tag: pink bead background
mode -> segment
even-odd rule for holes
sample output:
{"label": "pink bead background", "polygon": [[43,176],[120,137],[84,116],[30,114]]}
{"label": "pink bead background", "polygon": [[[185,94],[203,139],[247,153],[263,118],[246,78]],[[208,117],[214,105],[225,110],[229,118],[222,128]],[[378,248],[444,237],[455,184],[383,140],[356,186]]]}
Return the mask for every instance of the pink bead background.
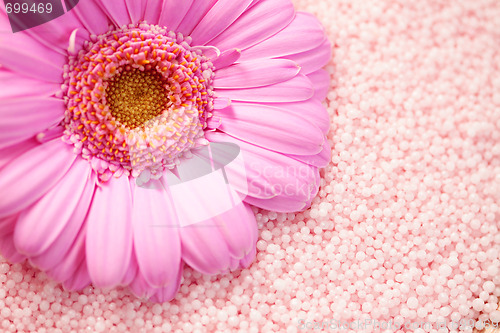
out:
{"label": "pink bead background", "polygon": [[[163,304],[142,302],[121,289],[108,291],[86,288],[82,293],[68,292],[27,265],[11,265],[2,260],[0,264],[0,331],[67,332],[71,331],[192,332],[215,331],[268,332],[298,332],[301,324],[333,320],[395,320],[413,323],[445,321],[449,323],[467,319],[500,320],[500,312],[496,310],[500,292],[500,232],[500,3],[496,0],[438,1],[295,0],[297,9],[314,13],[321,20],[334,47],[332,60],[328,66],[333,86],[327,101],[332,124],[329,139],[332,145],[332,164],[322,173],[324,181],[311,209],[299,214],[281,214],[256,210],[260,232],[257,259],[249,269],[215,277],[204,277],[188,268],[184,272],[184,281],[175,301]],[[417,328],[402,331],[436,331]]]}

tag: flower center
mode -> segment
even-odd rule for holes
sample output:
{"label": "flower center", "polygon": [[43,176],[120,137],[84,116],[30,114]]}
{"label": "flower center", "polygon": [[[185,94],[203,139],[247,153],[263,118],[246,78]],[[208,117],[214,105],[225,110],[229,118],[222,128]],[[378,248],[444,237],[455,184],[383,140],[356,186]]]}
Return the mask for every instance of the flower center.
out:
{"label": "flower center", "polygon": [[183,154],[207,142],[204,138],[204,130],[213,108],[213,88],[214,66],[198,49],[190,46],[191,39],[157,26],[139,23],[97,36],[93,36],[76,55],[70,55],[68,63],[65,67],[63,91],[67,107],[64,123],[66,129],[64,140],[75,147],[75,151],[88,160],[103,182],[114,174],[118,177],[122,174],[137,176],[147,168],[153,176],[160,175],[165,168],[173,168]]}
{"label": "flower center", "polygon": [[155,118],[161,115],[167,107],[168,98],[165,89],[165,85],[164,81],[159,73],[153,70],[143,71],[136,69],[129,69],[122,72],[112,78],[106,90],[106,99],[113,117],[128,128],[134,129]]}

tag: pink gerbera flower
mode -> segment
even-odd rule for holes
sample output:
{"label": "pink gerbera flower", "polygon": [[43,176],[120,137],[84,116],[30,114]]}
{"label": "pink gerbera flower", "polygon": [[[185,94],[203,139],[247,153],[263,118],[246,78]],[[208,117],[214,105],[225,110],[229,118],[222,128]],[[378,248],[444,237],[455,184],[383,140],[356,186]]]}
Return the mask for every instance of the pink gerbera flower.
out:
{"label": "pink gerbera flower", "polygon": [[[257,226],[250,205],[275,211],[290,212],[306,209],[319,189],[319,169],[330,161],[330,151],[325,136],[329,126],[328,115],[321,102],[326,96],[329,79],[322,67],[330,57],[330,46],[320,24],[309,14],[295,13],[290,0],[142,0],[81,0],[73,9],[63,16],[37,27],[13,34],[3,8],[0,15],[0,190],[0,250],[12,263],[26,259],[69,289],[79,289],[91,283],[98,287],[129,286],[136,295],[158,301],[172,299],[179,286],[183,262],[204,274],[215,274],[248,266],[255,257]],[[223,147],[239,147],[234,153]]]}

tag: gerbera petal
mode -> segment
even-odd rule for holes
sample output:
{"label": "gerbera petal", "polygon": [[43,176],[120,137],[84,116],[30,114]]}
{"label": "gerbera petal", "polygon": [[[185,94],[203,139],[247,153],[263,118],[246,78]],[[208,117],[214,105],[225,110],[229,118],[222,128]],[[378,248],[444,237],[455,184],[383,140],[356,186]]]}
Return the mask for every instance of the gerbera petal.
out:
{"label": "gerbera petal", "polygon": [[81,231],[91,203],[92,201],[95,188],[95,174],[91,174],[91,179],[85,182],[85,188],[81,194],[80,199],[71,217],[59,235],[50,246],[50,247],[38,256],[30,257],[30,262],[35,266],[42,270],[48,270],[54,267],[58,263],[62,261],[73,244],[77,236]]}
{"label": "gerbera petal", "polygon": [[301,73],[306,75],[310,73],[314,72],[320,69],[327,64],[331,57],[332,51],[332,47],[329,41],[325,40],[319,47],[303,52],[286,56],[284,58],[292,60],[298,64],[302,68]]}
{"label": "gerbera petal", "polygon": [[[259,194],[261,198],[269,198],[274,196],[274,192],[267,190],[272,188],[272,184],[264,177],[260,177],[262,171],[258,170],[245,168],[245,164],[250,161],[244,161],[242,166],[241,162],[224,166],[224,171],[226,176],[230,182],[230,187],[240,194],[246,195],[247,193],[251,193],[255,195]],[[238,143],[241,141],[219,132],[207,132],[206,138],[210,141],[216,140],[212,142],[218,142],[219,138],[219,134],[226,138],[231,138],[233,143]],[[252,182],[248,182],[247,179],[252,179]],[[211,144],[211,151],[214,146]]]}
{"label": "gerbera petal", "polygon": [[76,157],[72,150],[71,146],[65,143],[60,139],[56,139],[38,146],[20,156],[2,169],[0,180],[0,187],[2,190],[0,193],[0,217],[4,217],[20,211],[31,205],[56,184],[66,173],[73,163]]}
{"label": "gerbera petal", "polygon": [[[0,63],[3,67],[32,78],[38,79],[44,82],[54,82],[59,84],[63,81],[62,74],[63,67],[66,62],[66,57],[60,53],[54,51],[42,45],[24,33],[2,33],[0,36]],[[7,18],[4,12],[0,10],[0,31],[8,31],[11,29]]]}
{"label": "gerbera petal", "polygon": [[[256,246],[253,246],[250,251],[250,252],[245,255],[241,258],[236,258],[232,257],[230,261],[230,271],[234,271],[240,268],[246,268],[255,260],[256,254]],[[257,242],[255,241],[254,245]]]}
{"label": "gerbera petal", "polygon": [[329,89],[330,83],[330,77],[327,71],[322,69],[321,69],[307,75],[307,76],[311,81],[312,82],[315,89],[315,93],[314,98],[318,99],[318,100],[322,101],[327,98],[326,97]]}
{"label": "gerbera petal", "polygon": [[145,6],[144,19],[147,23],[152,24],[157,24],[161,13],[164,0],[142,0],[146,2]]}
{"label": "gerbera petal", "polygon": [[[230,256],[228,246],[218,228],[210,219],[211,216],[217,215],[217,213],[211,214],[211,206],[207,204],[205,193],[198,188],[193,180],[197,178],[189,166],[183,164],[197,164],[188,159],[181,163],[182,169],[178,176],[184,181],[178,184],[165,172],[162,179],[165,183],[165,188],[171,193],[173,199],[179,199],[182,194],[178,188],[185,189],[185,193],[193,193],[189,199],[190,204],[203,212],[202,216],[190,216],[183,206],[186,200],[182,201],[176,200],[174,204],[180,222],[184,226],[179,229],[181,240],[182,252],[182,259],[189,265],[195,269],[205,274],[215,274],[228,269]],[[196,158],[202,164],[201,168],[205,171],[206,167],[200,158]],[[215,197],[212,193],[211,198]]]}
{"label": "gerbera petal", "polygon": [[[272,210],[276,212],[281,212],[285,213],[302,211],[311,205],[312,197],[318,192],[319,186],[319,174],[318,174],[317,181],[313,183],[308,184],[308,187],[305,187],[296,191],[292,190],[291,194],[285,193],[270,199],[263,199],[252,197],[247,197],[245,201],[247,203],[263,209]],[[304,193],[309,193],[309,196],[305,196]],[[312,196],[311,193],[315,193]],[[318,170],[314,171],[318,172]]]}
{"label": "gerbera petal", "polygon": [[88,0],[84,1],[79,1],[78,5],[72,9],[81,22],[84,27],[91,33],[97,35],[104,33],[108,30],[110,23],[108,16],[96,2],[95,0]]}
{"label": "gerbera petal", "polygon": [[239,268],[240,262],[241,261],[233,257],[230,258],[229,271],[234,271]]}
{"label": "gerbera petal", "polygon": [[14,232],[15,227],[19,214],[13,214],[13,215],[5,217],[0,219],[0,237],[3,236],[11,234]]}
{"label": "gerbera petal", "polygon": [[126,4],[127,0],[115,0],[111,1],[101,0],[97,0],[96,2],[107,15],[114,24],[119,27],[133,23],[129,14]]}
{"label": "gerbera petal", "polygon": [[188,12],[194,0],[184,0],[180,1],[176,0],[164,0],[162,10],[159,19],[159,25],[167,27],[170,31],[177,31],[177,28]]}
{"label": "gerbera petal", "polygon": [[130,290],[138,297],[146,300],[149,299],[154,302],[165,302],[173,299],[179,288],[181,280],[182,274],[182,262],[176,269],[177,275],[175,279],[168,285],[164,287],[158,288],[150,285],[141,273],[140,270],[130,285]]}
{"label": "gerbera petal", "polygon": [[128,178],[124,176],[119,178],[113,178],[96,189],[93,201],[86,220],[87,226],[86,248],[87,262],[90,277],[93,283],[99,287],[111,287],[120,283],[127,270],[130,260],[132,248],[132,228],[131,224],[132,202],[131,191]]}
{"label": "gerbera petal", "polygon": [[182,262],[180,266],[177,270],[178,273],[176,279],[167,286],[162,287],[155,290],[154,293],[150,299],[150,301],[159,303],[163,303],[172,300],[175,296],[179,290],[182,277]]}
{"label": "gerbera petal", "polygon": [[218,36],[209,43],[223,50],[234,48],[244,49],[254,45],[259,42],[268,38],[286,27],[294,18],[294,10],[292,2],[288,0],[264,0],[257,3],[242,15]]}
{"label": "gerbera petal", "polygon": [[62,282],[67,280],[71,278],[72,274],[77,271],[80,266],[85,260],[85,247],[87,229],[85,225],[84,225],[78,234],[76,238],[70,248],[65,254],[60,262],[59,262],[52,268],[48,271],[48,275],[55,280]]}
{"label": "gerbera petal", "polygon": [[[230,260],[233,255],[240,257],[250,252],[252,247],[255,246],[253,234],[252,225],[256,223],[255,218],[253,213],[243,202],[233,208],[219,215],[198,223],[180,228],[183,260],[191,267],[205,274],[215,274],[229,271],[230,265]],[[242,230],[250,232],[248,239],[242,240],[236,233]],[[236,220],[244,220],[237,224]],[[243,242],[238,244],[238,240]]]}
{"label": "gerbera petal", "polygon": [[267,105],[234,102],[229,108],[215,111],[214,116],[221,118],[221,123],[218,129],[237,138],[265,148],[287,154],[308,155],[319,153],[323,144],[324,138],[320,129],[315,125],[302,117],[288,111],[288,110]]}
{"label": "gerbera petal", "polygon": [[297,160],[319,168],[325,168],[331,160],[331,151],[329,142],[325,138],[321,152],[317,154],[311,155],[295,155],[289,154],[287,155]]}
{"label": "gerbera petal", "polygon": [[54,83],[44,82],[23,76],[13,72],[4,69],[0,69],[0,82],[8,84],[2,84],[2,88],[0,91],[0,99],[5,99],[17,97],[24,97],[28,96],[33,97],[47,97],[53,95],[61,90],[60,84]]}
{"label": "gerbera petal", "polygon": [[[273,202],[277,202],[276,210],[285,211],[301,210],[307,206],[318,191],[319,183],[319,174],[317,168],[301,162],[288,156],[275,152],[270,151],[239,140],[219,132],[211,132],[206,134],[207,139],[212,142],[230,142],[238,145],[242,151],[247,181],[249,185],[245,202],[253,204],[256,203],[262,208],[271,209]],[[268,200],[273,200],[271,203],[265,204]],[[232,168],[229,164],[225,169]],[[258,183],[261,186],[251,186]],[[225,172],[232,172],[232,170],[228,170]]]}
{"label": "gerbera petal", "polygon": [[133,281],[130,283],[129,288],[135,296],[141,299],[147,300],[148,299],[153,295],[157,288],[150,286],[139,271],[138,271]]}
{"label": "gerbera petal", "polygon": [[265,104],[272,107],[278,107],[286,110],[297,115],[301,116],[316,125],[325,134],[329,131],[330,121],[326,107],[318,100],[313,98],[309,100],[301,102],[289,103],[283,103],[275,104],[277,103]]}
{"label": "gerbera petal", "polygon": [[170,198],[160,182],[156,180],[152,180],[142,186],[135,186],[134,195],[134,200],[132,214],[132,220],[134,239],[134,247],[139,267],[143,276],[150,285],[157,287],[162,287],[173,282],[178,274],[178,269],[181,261],[180,244],[180,240],[178,230],[179,225]]}
{"label": "gerbera petal", "polygon": [[269,38],[253,46],[242,51],[241,61],[245,61],[266,58],[274,58],[307,51],[319,46],[325,39],[325,33],[320,23],[313,15],[306,13],[298,12],[293,20],[288,26]]}
{"label": "gerbera petal", "polygon": [[4,257],[8,259],[12,263],[16,263],[21,261],[25,259],[26,257],[18,252],[14,245],[13,238],[13,234],[18,217],[18,214],[14,214],[0,219],[0,254]]}
{"label": "gerbera petal", "polygon": [[73,291],[80,290],[88,286],[91,282],[88,272],[87,264],[85,260],[83,260],[78,268],[67,280],[63,282],[63,286],[66,290]]}
{"label": "gerbera petal", "polygon": [[294,212],[301,211],[309,207],[312,200],[319,190],[320,178],[318,168],[311,167],[308,169],[303,169],[308,175],[308,181],[294,184],[290,183],[285,184],[284,187],[279,187],[279,195],[269,199],[260,199],[262,198],[248,196],[245,200],[247,203],[258,207],[264,209],[280,212]]}
{"label": "gerbera petal", "polygon": [[247,10],[248,6],[252,3],[252,0],[242,0],[238,1],[230,0],[218,0],[210,9],[194,29],[190,35],[193,40],[193,45],[205,45],[224,31],[243,13]]}
{"label": "gerbera petal", "polygon": [[66,57],[70,34],[76,29],[79,29],[80,34],[76,40],[76,44],[80,46],[84,44],[82,43],[89,38],[89,34],[77,17],[75,12],[72,10],[56,18],[39,25],[26,30],[23,32],[47,47]]}
{"label": "gerbera petal", "polygon": [[239,58],[242,52],[238,49],[230,49],[221,53],[221,54],[218,58],[213,61],[213,65],[215,66],[216,70],[219,70],[234,64]]}
{"label": "gerbera petal", "polygon": [[81,197],[90,178],[91,167],[87,160],[77,158],[75,162],[68,171],[64,177],[41,198],[34,204],[23,211],[19,217],[14,235],[14,239],[17,249],[22,253],[29,256],[34,256],[38,255],[47,249],[60,235],[71,219],[74,218],[74,213],[79,204]]}
{"label": "gerbera petal", "polygon": [[257,225],[254,214],[249,206],[241,202],[239,206],[234,209],[227,211],[224,215],[219,217],[216,221],[217,225],[227,244],[231,255],[233,258],[240,259],[244,258],[256,244],[258,237],[258,232]]}
{"label": "gerbera petal", "polygon": [[310,99],[314,94],[314,90],[311,82],[306,76],[299,74],[290,80],[276,84],[264,87],[241,89],[226,89],[217,91],[217,95],[220,97],[225,97],[233,100],[253,102],[265,102],[276,103],[304,101]]}
{"label": "gerbera petal", "polygon": [[128,11],[132,23],[136,23],[143,19],[144,15],[145,7],[147,3],[147,0],[125,0],[125,1]]}
{"label": "gerbera petal", "polygon": [[239,261],[239,264],[240,268],[245,268],[249,267],[251,263],[255,260],[256,254],[256,247],[254,247],[246,256]]}
{"label": "gerbera petal", "polygon": [[0,252],[2,256],[6,258],[9,262],[13,264],[15,263],[19,263],[25,260],[26,258],[25,256],[19,253],[15,247],[13,239],[13,233],[2,236],[0,236]]}
{"label": "gerbera petal", "polygon": [[0,150],[0,170],[9,163],[15,159],[29,150],[30,150],[41,144],[36,140],[37,139],[32,138],[27,140]]}
{"label": "gerbera petal", "polygon": [[224,109],[230,106],[231,104],[231,100],[228,98],[217,98],[215,99],[214,100],[214,109],[217,110]]}
{"label": "gerbera petal", "polygon": [[223,89],[252,88],[265,86],[283,82],[293,78],[299,73],[300,69],[293,61],[286,61],[282,59],[264,59],[266,60],[244,62],[237,64],[218,70],[214,82],[214,87],[218,89]]}
{"label": "gerbera petal", "polygon": [[121,282],[122,285],[129,285],[135,278],[138,272],[138,266],[134,248],[133,247],[131,258],[126,272]]}
{"label": "gerbera petal", "polygon": [[193,46],[193,51],[197,52],[199,51],[208,59],[212,61],[220,57],[221,55],[221,53],[219,49],[213,46],[195,46],[194,48]]}
{"label": "gerbera petal", "polygon": [[0,115],[3,119],[0,123],[0,149],[20,142],[26,140],[50,127],[57,125],[63,119],[64,111],[64,101],[60,99],[48,97],[27,97],[23,98],[16,98],[0,99]]}
{"label": "gerbera petal", "polygon": [[180,25],[178,26],[177,31],[178,31],[186,35],[190,35],[193,30],[198,24],[201,20],[213,6],[218,0],[193,0],[191,7],[189,10],[189,14],[184,17]]}

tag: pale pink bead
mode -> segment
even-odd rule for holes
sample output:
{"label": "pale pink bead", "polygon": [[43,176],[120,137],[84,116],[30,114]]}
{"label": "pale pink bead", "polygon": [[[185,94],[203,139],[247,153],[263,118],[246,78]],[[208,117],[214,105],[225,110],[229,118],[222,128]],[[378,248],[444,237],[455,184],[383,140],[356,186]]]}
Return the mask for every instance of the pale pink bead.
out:
{"label": "pale pink bead", "polygon": [[500,321],[500,311],[498,310],[494,310],[496,311],[491,312],[489,315],[490,320],[494,323],[499,323]]}

